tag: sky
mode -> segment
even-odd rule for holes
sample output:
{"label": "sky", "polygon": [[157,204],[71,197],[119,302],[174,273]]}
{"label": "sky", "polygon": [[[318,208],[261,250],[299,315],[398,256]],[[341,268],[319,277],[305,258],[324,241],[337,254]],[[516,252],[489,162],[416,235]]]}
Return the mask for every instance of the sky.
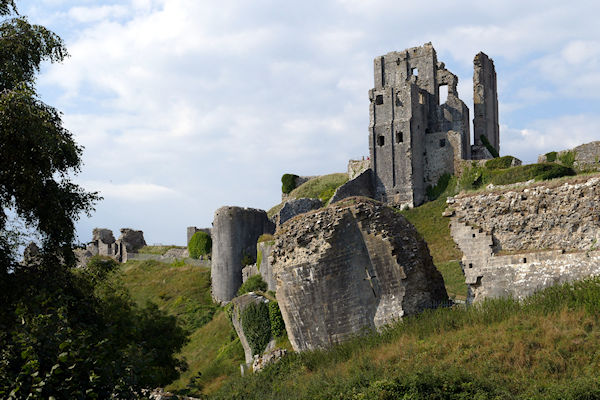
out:
{"label": "sky", "polygon": [[268,209],[281,201],[281,174],[316,175],[346,171],[348,160],[368,156],[368,91],[373,85],[373,58],[431,41],[440,60],[459,77],[459,95],[472,111],[472,65],[475,54],[482,50],[494,60],[498,77],[501,155],[513,155],[530,164],[547,151],[567,149],[600,138],[600,29],[597,21],[600,5],[597,1],[466,1],[428,2],[388,0],[308,0],[295,2],[276,0],[105,0],[18,0],[19,12],[33,23],[45,25],[63,38],[71,56],[61,64],[44,64],[37,83],[41,99],[63,112],[64,125],[84,148],[82,172],[74,179],[82,186],[103,196],[91,218],[83,215],[76,225],[80,242],[90,241],[93,227],[111,228],[116,235],[123,226],[143,230],[148,244],[186,244],[186,226],[210,227],[216,209],[225,205]]}

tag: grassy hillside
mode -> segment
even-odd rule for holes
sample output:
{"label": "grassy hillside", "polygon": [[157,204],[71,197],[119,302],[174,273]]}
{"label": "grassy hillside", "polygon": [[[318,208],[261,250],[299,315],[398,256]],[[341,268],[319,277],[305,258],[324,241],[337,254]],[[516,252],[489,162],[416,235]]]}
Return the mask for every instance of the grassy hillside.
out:
{"label": "grassy hillside", "polygon": [[[326,203],[331,197],[337,188],[348,181],[348,177],[346,173],[334,173],[332,174],[324,175],[309,180],[293,190],[289,194],[290,198],[319,198]],[[271,208],[267,213],[270,218],[279,211],[283,205],[283,202]]]}
{"label": "grassy hillside", "polygon": [[415,317],[408,318],[380,334],[372,333],[325,351],[317,351],[291,355],[260,373],[235,378],[226,383],[212,398],[220,399],[506,399],[600,399],[600,319],[600,279],[547,289],[521,303],[511,300],[488,301],[478,306],[434,310]]}
{"label": "grassy hillside", "polygon": [[462,254],[455,244],[450,234],[449,223],[449,219],[441,215],[446,207],[446,197],[456,194],[457,179],[453,177],[449,181],[445,182],[445,188],[437,188],[441,194],[437,199],[426,203],[416,208],[401,211],[399,212],[409,220],[423,237],[427,243],[435,265],[438,269],[442,273],[449,296],[454,299],[465,300],[467,289],[465,283],[465,279],[458,261],[462,258]]}
{"label": "grassy hillside", "polygon": [[178,390],[193,394],[210,393],[220,387],[223,381],[232,376],[239,374],[239,366],[244,360],[243,349],[231,325],[222,309],[212,302],[210,291],[210,267],[176,266],[155,261],[130,261],[123,265],[120,278],[129,290],[132,298],[137,304],[144,304],[149,301],[154,303],[167,312],[178,317],[190,334],[190,341],[182,350],[181,354],[186,360],[189,366],[179,379],[171,384],[167,389]]}

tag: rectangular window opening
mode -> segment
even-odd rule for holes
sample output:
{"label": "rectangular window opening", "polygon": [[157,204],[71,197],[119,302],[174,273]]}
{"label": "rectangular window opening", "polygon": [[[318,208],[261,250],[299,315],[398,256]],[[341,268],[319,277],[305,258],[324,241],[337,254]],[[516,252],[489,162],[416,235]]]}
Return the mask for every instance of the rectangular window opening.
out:
{"label": "rectangular window opening", "polygon": [[377,138],[377,142],[378,146],[383,146],[385,144],[385,140],[384,136],[380,135]]}
{"label": "rectangular window opening", "polygon": [[375,101],[376,105],[380,105],[383,104],[384,100],[383,99],[383,95],[376,95],[376,99]]}
{"label": "rectangular window opening", "polygon": [[403,133],[402,131],[398,131],[397,133],[396,131],[396,143],[402,143],[403,141]]}
{"label": "rectangular window opening", "polygon": [[440,139],[439,143],[440,147],[441,149],[441,147],[445,147],[446,143],[445,139]]}
{"label": "rectangular window opening", "polygon": [[418,68],[416,67],[412,68],[411,69],[411,74],[415,76],[418,76]]}
{"label": "rectangular window opening", "polygon": [[448,98],[448,85],[444,84],[446,85],[441,85],[438,87],[439,91],[439,104],[445,104]]}

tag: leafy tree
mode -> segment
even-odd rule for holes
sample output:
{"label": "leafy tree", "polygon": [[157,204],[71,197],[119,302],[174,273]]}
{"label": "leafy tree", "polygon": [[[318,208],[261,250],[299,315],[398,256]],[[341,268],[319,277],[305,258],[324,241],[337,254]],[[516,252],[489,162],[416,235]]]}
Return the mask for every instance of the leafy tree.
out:
{"label": "leafy tree", "polygon": [[[170,382],[185,365],[172,356],[185,342],[185,334],[175,321],[151,305],[144,308],[135,307],[126,292],[113,283],[114,262],[96,262],[81,271],[74,268],[74,223],[81,213],[90,213],[99,197],[96,193],[88,193],[72,182],[72,177],[80,170],[82,149],[63,126],[60,112],[40,100],[35,90],[35,77],[43,61],[60,62],[68,55],[61,38],[40,25],[33,25],[18,14],[13,0],[0,1],[0,59],[0,399],[93,398],[133,398],[144,388],[150,388]],[[23,234],[21,226],[13,221],[19,221],[39,235],[42,244],[40,257],[21,261],[16,253]]]}

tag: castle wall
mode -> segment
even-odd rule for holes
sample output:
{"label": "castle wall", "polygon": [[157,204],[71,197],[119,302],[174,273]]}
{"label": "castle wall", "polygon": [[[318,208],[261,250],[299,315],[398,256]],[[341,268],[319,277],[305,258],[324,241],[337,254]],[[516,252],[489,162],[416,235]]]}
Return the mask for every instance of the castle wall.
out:
{"label": "castle wall", "polygon": [[458,196],[448,200],[454,212],[451,223],[451,235],[464,254],[462,262],[471,301],[476,301],[488,297],[510,296],[521,298],[552,284],[574,280],[600,273],[600,255],[597,250],[600,237],[600,177],[593,177],[583,181],[575,180],[557,186],[555,181],[498,192]]}
{"label": "castle wall", "polygon": [[256,209],[224,206],[218,209],[215,213],[212,231],[212,263],[211,267],[212,295],[215,301],[222,303],[230,301],[234,297],[242,283],[242,260],[245,254],[256,260],[256,244],[259,236],[265,233],[274,233],[274,224],[269,220],[265,211]]}
{"label": "castle wall", "polygon": [[[595,142],[586,143],[578,146],[572,149],[557,152],[555,162],[560,162],[560,158],[569,152],[574,153],[574,167],[581,170],[600,170],[600,141],[593,141]],[[538,163],[548,162],[546,154],[538,156]]]}

